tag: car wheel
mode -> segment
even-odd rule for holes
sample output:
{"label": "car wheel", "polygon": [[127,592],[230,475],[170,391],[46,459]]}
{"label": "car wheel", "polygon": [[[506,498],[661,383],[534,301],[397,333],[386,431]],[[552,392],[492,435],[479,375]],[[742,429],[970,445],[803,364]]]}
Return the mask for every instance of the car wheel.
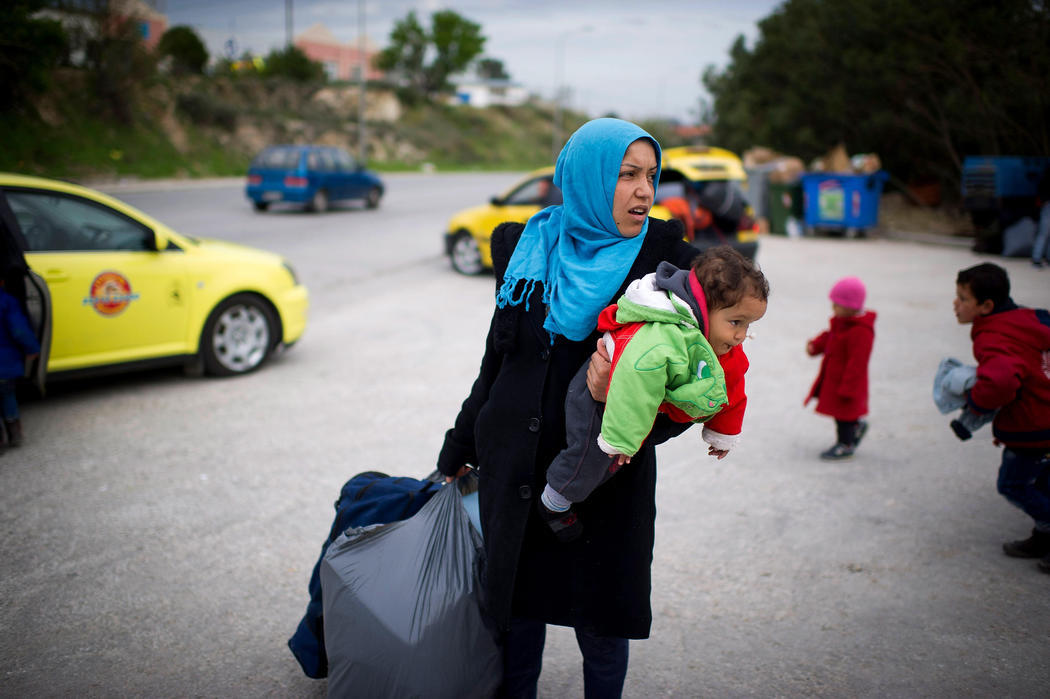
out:
{"label": "car wheel", "polygon": [[478,275],[482,270],[481,254],[476,240],[467,231],[461,231],[455,236],[451,249],[451,264],[456,271],[465,275]]}
{"label": "car wheel", "polygon": [[262,212],[267,210],[269,206],[269,202],[261,201],[253,201],[253,207],[255,211]]}
{"label": "car wheel", "polygon": [[277,325],[270,307],[259,297],[249,294],[237,294],[223,301],[212,311],[202,333],[200,352],[205,371],[213,376],[227,376],[251,372],[263,364],[276,346],[276,333]]}
{"label": "car wheel", "polygon": [[366,208],[370,209],[374,209],[378,208],[382,194],[380,189],[378,187],[374,187],[369,190],[366,196],[365,203]]}
{"label": "car wheel", "polygon": [[327,193],[322,189],[318,189],[313,196],[308,207],[316,213],[324,213],[328,208],[329,202]]}

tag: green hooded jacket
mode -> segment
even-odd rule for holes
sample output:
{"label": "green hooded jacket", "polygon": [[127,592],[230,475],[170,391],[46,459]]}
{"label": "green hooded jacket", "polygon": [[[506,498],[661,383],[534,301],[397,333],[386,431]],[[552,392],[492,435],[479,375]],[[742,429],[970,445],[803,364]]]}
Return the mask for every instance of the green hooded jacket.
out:
{"label": "green hooded jacket", "polygon": [[[615,320],[619,327],[608,330],[616,344],[613,366],[600,436],[610,447],[632,457],[650,432],[660,406],[665,403],[681,411],[694,422],[701,422],[720,411],[728,401],[724,372],[713,349],[685,304],[671,292],[660,290],[653,293],[668,297],[674,310],[666,310],[634,302],[625,295],[616,303]],[[673,419],[683,420],[670,410]],[[642,322],[641,326],[627,325]]]}

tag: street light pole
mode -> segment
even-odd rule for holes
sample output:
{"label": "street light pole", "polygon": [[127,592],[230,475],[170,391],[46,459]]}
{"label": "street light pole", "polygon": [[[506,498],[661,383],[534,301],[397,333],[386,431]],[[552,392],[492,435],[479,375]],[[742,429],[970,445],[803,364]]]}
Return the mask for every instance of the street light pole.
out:
{"label": "street light pole", "polygon": [[362,166],[366,165],[367,159],[365,109],[366,103],[366,86],[367,78],[366,73],[365,32],[365,0],[358,0],[358,59],[359,81],[358,128],[359,150],[359,161]]}
{"label": "street light pole", "polygon": [[557,34],[555,48],[555,63],[554,98],[552,132],[552,160],[556,160],[561,149],[561,87],[564,58],[564,45],[567,32]]}
{"label": "street light pole", "polygon": [[292,36],[293,18],[293,0],[286,0],[285,4],[286,8],[286,48],[291,48],[293,40]]}
{"label": "street light pole", "polygon": [[555,90],[554,99],[552,133],[552,158],[556,160],[562,146],[562,100],[566,91],[562,84],[563,80],[565,53],[565,42],[569,34],[582,34],[592,31],[593,26],[587,25],[576,29],[559,33],[556,37],[555,50],[555,77],[554,84]]}

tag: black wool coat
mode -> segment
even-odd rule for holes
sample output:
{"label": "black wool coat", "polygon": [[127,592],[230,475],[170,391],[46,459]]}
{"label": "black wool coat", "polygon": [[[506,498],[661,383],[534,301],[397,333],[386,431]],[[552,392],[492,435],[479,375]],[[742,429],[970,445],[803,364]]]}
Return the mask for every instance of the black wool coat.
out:
{"label": "black wool coat", "polygon": [[[570,380],[595,349],[598,332],[577,343],[558,336],[553,344],[543,325],[546,309],[536,288],[526,311],[524,304],[494,311],[479,374],[439,454],[438,469],[452,476],[466,463],[478,467],[479,503],[486,553],[486,606],[498,626],[504,630],[512,617],[539,620],[552,624],[583,628],[595,634],[628,638],[648,638],[651,623],[650,576],[654,538],[656,465],[653,445],[688,428],[660,416],[652,434],[631,462],[576,507],[584,527],[583,537],[566,545],[557,541],[547,525],[537,515],[536,502],[545,485],[547,467],[565,444],[564,400]],[[655,270],[661,260],[686,269],[699,251],[682,240],[682,225],[650,218],[648,232],[631,269],[611,303],[621,295],[629,282]],[[524,225],[506,222],[494,229],[492,251],[497,290],[502,284],[504,274]]]}

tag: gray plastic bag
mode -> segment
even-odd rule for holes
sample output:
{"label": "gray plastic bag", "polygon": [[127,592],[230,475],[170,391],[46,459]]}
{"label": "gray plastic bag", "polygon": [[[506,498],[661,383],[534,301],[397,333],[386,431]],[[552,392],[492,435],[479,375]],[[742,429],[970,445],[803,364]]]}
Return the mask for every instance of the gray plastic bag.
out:
{"label": "gray plastic bag", "polygon": [[480,574],[484,556],[480,535],[471,524],[456,486],[443,486],[415,516],[403,521],[346,530],[329,546],[320,568],[324,620],[324,637],[329,666],[328,697],[452,698],[493,696],[501,681],[502,658],[493,633],[482,612]]}

